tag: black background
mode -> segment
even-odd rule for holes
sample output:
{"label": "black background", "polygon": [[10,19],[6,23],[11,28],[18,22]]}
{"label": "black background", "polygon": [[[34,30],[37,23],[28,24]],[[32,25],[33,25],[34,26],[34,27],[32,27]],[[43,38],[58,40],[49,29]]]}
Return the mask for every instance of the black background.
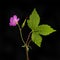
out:
{"label": "black background", "polygon": [[[10,17],[14,15],[15,13],[20,19],[19,24],[21,25],[26,17],[30,17],[29,16],[35,7],[41,19],[40,22],[41,20],[40,24],[47,24],[51,26],[58,31],[55,31],[57,32],[51,34],[48,36],[42,36],[43,38],[42,45],[40,49],[38,46],[36,46],[32,41],[31,43],[32,51],[30,48],[29,54],[30,60],[60,60],[60,34],[59,36],[60,32],[60,7],[58,2],[53,2],[49,1],[51,2],[47,2],[44,0],[43,2],[39,2],[38,0],[37,1],[33,0],[27,0],[23,1],[25,0],[22,0],[18,1],[6,1],[8,2],[4,1],[5,2],[0,5],[0,56],[1,54],[0,58],[1,56],[0,60],[26,60],[25,49],[21,47],[23,44],[19,36],[19,32],[17,26],[15,27],[10,27],[9,25],[9,21]],[[28,28],[27,23],[26,25],[23,29],[23,36],[26,41],[27,37],[27,36],[30,31],[32,31]]]}

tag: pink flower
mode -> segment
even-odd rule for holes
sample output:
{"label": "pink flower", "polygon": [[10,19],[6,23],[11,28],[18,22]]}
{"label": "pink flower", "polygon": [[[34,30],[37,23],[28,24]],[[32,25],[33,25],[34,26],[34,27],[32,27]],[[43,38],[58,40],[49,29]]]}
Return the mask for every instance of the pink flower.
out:
{"label": "pink flower", "polygon": [[19,20],[19,17],[18,19],[16,15],[13,15],[13,17],[10,17],[10,21],[9,26],[16,26]]}

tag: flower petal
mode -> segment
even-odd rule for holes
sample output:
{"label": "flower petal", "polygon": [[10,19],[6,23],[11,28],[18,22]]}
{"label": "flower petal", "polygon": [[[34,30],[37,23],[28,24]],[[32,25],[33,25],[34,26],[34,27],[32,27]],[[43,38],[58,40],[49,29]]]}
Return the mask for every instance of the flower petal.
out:
{"label": "flower petal", "polygon": [[10,18],[10,22],[9,25],[12,26],[16,26],[19,20],[19,17],[18,19],[16,15],[12,15],[14,16]]}

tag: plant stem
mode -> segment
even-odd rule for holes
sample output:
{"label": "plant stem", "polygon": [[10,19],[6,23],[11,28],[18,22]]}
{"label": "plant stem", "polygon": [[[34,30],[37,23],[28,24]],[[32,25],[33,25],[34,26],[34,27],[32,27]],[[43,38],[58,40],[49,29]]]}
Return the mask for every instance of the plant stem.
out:
{"label": "plant stem", "polygon": [[29,45],[31,41],[31,40],[30,38],[28,45],[29,47]]}
{"label": "plant stem", "polygon": [[31,34],[32,32],[32,31],[29,33],[26,43],[25,42],[23,39],[22,34],[22,29],[21,29],[19,24],[17,23],[20,33],[21,38],[23,43],[24,43],[25,46],[26,44],[26,49],[25,47],[26,51],[26,56],[27,60],[29,60],[28,49],[29,44],[27,44],[31,42],[28,42]]}
{"label": "plant stem", "polygon": [[29,60],[28,50],[28,46],[26,44],[26,56],[27,60]]}
{"label": "plant stem", "polygon": [[29,60],[28,50],[29,46],[29,41],[28,43],[31,33],[33,32],[31,31],[28,36],[26,43],[26,54],[27,60]]}
{"label": "plant stem", "polygon": [[19,23],[17,23],[20,33],[21,37],[23,43],[25,44],[25,43],[22,36],[22,31],[20,27]]}
{"label": "plant stem", "polygon": [[28,36],[26,43],[28,46],[28,43],[30,36],[32,32],[33,31],[31,31]]}

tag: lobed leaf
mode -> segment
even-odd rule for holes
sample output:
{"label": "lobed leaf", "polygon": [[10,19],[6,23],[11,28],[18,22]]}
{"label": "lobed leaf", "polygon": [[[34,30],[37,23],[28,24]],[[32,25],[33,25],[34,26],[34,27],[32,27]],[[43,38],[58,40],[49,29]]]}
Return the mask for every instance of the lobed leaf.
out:
{"label": "lobed leaf", "polygon": [[38,34],[35,32],[33,32],[31,38],[34,43],[38,46],[41,47],[42,37]]}
{"label": "lobed leaf", "polygon": [[36,27],[39,25],[40,19],[40,18],[35,8],[30,16],[29,20],[27,20],[28,27],[33,30],[37,28]]}
{"label": "lobed leaf", "polygon": [[36,30],[38,33],[45,36],[50,34],[56,31],[57,30],[55,30],[50,26],[46,24],[41,24],[43,25],[38,26]]}

